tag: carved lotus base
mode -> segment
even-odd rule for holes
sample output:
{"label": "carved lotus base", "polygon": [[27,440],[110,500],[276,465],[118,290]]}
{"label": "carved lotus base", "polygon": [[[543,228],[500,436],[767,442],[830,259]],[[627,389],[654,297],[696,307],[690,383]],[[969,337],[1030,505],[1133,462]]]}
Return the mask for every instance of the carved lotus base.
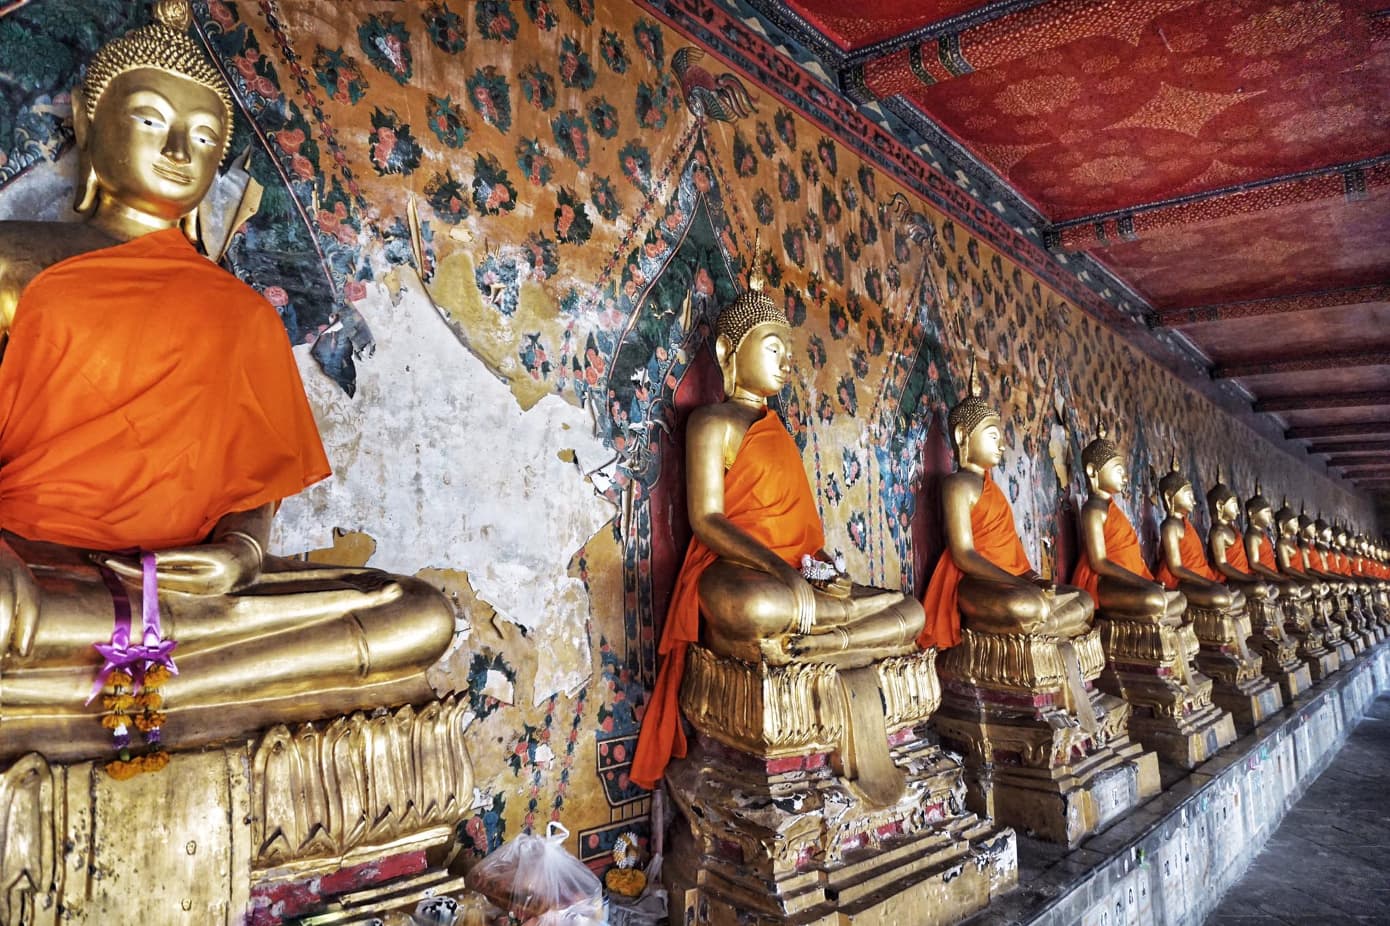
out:
{"label": "carved lotus base", "polygon": [[[1289,633],[1298,643],[1298,655],[1306,664],[1313,682],[1322,681],[1340,668],[1341,660],[1334,643],[1329,643],[1329,635],[1333,632],[1326,619],[1328,601],[1320,597],[1304,602],[1290,601],[1285,604],[1286,627]],[[1336,643],[1340,643],[1340,628],[1336,628]]]}
{"label": "carved lotus base", "polygon": [[1188,606],[1187,614],[1200,644],[1196,664],[1199,670],[1213,680],[1212,700],[1215,705],[1231,713],[1237,729],[1243,733],[1249,732],[1283,707],[1283,699],[1278,684],[1261,674],[1261,657],[1250,650],[1246,642],[1252,635],[1250,618],[1242,611],[1226,611]]}
{"label": "carved lotus base", "polygon": [[1015,886],[1017,879],[1016,837],[1011,829],[1000,829],[964,809],[960,763],[908,728],[895,735],[892,756],[907,778],[908,787],[900,801],[888,807],[870,808],[835,770],[827,754],[768,760],[739,751],[699,733],[688,755],[668,766],[666,783],[681,816],[668,845],[664,870],[672,904],[672,922],[748,926],[752,924],[949,924],[986,907],[993,896]]}
{"label": "carved lotus base", "polygon": [[1183,768],[1194,768],[1236,738],[1232,715],[1212,703],[1212,681],[1190,664],[1200,648],[1190,624],[1175,628],[1152,621],[1111,619],[1099,612],[1096,617],[1108,661],[1097,682],[1100,688],[1129,702],[1133,709],[1129,725],[1130,735],[1159,756]]}
{"label": "carved lotus base", "polygon": [[1247,599],[1246,611],[1250,620],[1252,633],[1249,642],[1261,659],[1261,672],[1279,686],[1283,703],[1290,704],[1301,693],[1311,687],[1312,680],[1308,667],[1298,656],[1298,641],[1285,630],[1283,613],[1279,603],[1251,598]]}
{"label": "carved lotus base", "polygon": [[850,774],[842,747],[855,736],[854,686],[832,667],[812,664],[777,667],[751,665],[691,646],[681,693],[682,708],[697,730],[689,755],[669,765],[665,784],[681,816],[668,847],[664,868],[674,908],[672,922],[732,924],[950,923],[987,906],[991,896],[1016,884],[1016,841],[1012,830],[998,828],[965,809],[961,765],[926,736],[924,723],[941,701],[932,651],[888,659],[869,669],[876,704],[880,690],[888,759],[903,783],[890,800],[877,800]]}
{"label": "carved lotus base", "polygon": [[[962,644],[942,652],[939,668],[943,689],[942,705],[931,721],[946,746],[964,755],[968,805],[977,813],[1069,847],[1157,793],[1159,786],[1157,757],[1129,739],[1130,704],[1091,686],[1104,667],[1104,654],[1097,629],[1070,641],[1032,635],[991,635],[962,630]],[[1075,678],[1067,667],[1066,646],[1076,655]]]}
{"label": "carved lotus base", "polygon": [[372,716],[361,713],[295,729],[275,727],[257,743],[174,754],[166,769],[124,781],[113,780],[98,761],[53,766],[36,753],[27,754],[0,775],[0,922],[35,926],[128,923],[274,923],[330,904],[321,886],[329,873],[346,872],[340,891],[376,886],[376,893],[358,900],[361,913],[410,907],[431,893],[460,891],[463,882],[430,863],[432,853],[452,840],[454,827],[470,812],[473,776],[461,730],[467,704],[451,700]]}

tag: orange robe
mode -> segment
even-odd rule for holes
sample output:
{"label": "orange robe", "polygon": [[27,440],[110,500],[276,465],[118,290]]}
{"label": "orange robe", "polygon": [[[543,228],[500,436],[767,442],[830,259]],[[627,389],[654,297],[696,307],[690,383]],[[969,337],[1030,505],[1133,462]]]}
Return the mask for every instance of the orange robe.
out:
{"label": "orange robe", "polygon": [[1227,561],[1232,567],[1250,575],[1251,569],[1245,550],[1243,533],[1233,527],[1234,539],[1231,545],[1226,550]]}
{"label": "orange robe", "polygon": [[[748,428],[732,466],[725,472],[724,513],[729,520],[792,565],[799,565],[803,555],[813,555],[824,547],[823,527],[797,446],[777,415],[769,412]],[[658,651],[662,658],[655,686],[645,710],[630,776],[637,785],[650,789],[661,779],[671,758],[685,756],[686,746],[678,700],[688,646],[699,639],[699,579],[719,556],[697,537],[692,538],[672,595]]]}
{"label": "orange robe", "polygon": [[1271,542],[1266,534],[1262,531],[1255,535],[1257,562],[1276,573],[1282,574]]}
{"label": "orange robe", "polygon": [[[1023,575],[1032,569],[1016,529],[1011,509],[1006,497],[987,472],[981,494],[971,512],[972,535],[977,552],[996,566],[1013,575]],[[958,608],[958,586],[965,574],[955,563],[948,548],[941,555],[923,599],[927,622],[917,641],[920,647],[943,649],[959,644],[961,620]]]}
{"label": "orange robe", "polygon": [[94,549],[161,549],[200,542],[222,516],[286,498],[331,473],[284,329],[275,309],[254,290],[200,255],[177,228],[148,234],[113,247],[72,257],[44,270],[23,291],[0,369],[0,527],[30,539]]}
{"label": "orange robe", "polygon": [[[1154,578],[1143,559],[1136,531],[1112,497],[1104,524],[1104,537],[1107,559],[1143,578],[1152,580]],[[1099,602],[1098,588],[1100,576],[1093,571],[1088,558],[1083,552],[1074,570],[1071,584],[1087,591],[1095,601]]]}
{"label": "orange robe", "polygon": [[[1185,522],[1185,529],[1180,541],[1181,566],[1211,581],[1221,582],[1222,578],[1210,566],[1203,548],[1202,542],[1194,525],[1188,518]],[[1179,581],[1169,569],[1166,562],[1161,563],[1156,578],[1166,587],[1174,590],[1179,587]]]}

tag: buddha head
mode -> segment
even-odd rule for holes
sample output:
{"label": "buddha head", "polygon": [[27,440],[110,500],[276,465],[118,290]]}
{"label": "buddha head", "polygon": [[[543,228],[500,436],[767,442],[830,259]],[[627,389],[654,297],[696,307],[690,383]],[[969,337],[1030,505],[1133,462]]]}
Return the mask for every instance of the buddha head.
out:
{"label": "buddha head", "polygon": [[1316,538],[1316,525],[1314,520],[1301,508],[1298,521],[1299,525],[1299,538],[1304,544],[1314,542]]}
{"label": "buddha head", "polygon": [[1285,497],[1279,510],[1275,513],[1274,518],[1280,536],[1288,538],[1296,538],[1299,528],[1299,516],[1288,503],[1287,497]]}
{"label": "buddha head", "polygon": [[1332,536],[1332,529],[1329,523],[1325,521],[1320,512],[1314,523],[1314,529],[1313,534],[1314,538],[1319,545],[1325,546],[1330,543]]}
{"label": "buddha head", "polygon": [[74,130],[82,167],[76,210],[89,215],[107,206],[121,207],[155,226],[167,226],[192,215],[214,180],[229,140],[233,123],[231,94],[222,78],[187,32],[190,14],[186,0],[159,0],[153,11],[154,21],[105,44],[92,58],[81,86],[72,91]]}
{"label": "buddha head", "polygon": [[1344,524],[1338,524],[1333,530],[1332,544],[1339,550],[1345,550],[1347,547],[1347,526]]}
{"label": "buddha head", "polygon": [[1214,522],[1219,523],[1234,523],[1239,514],[1239,501],[1233,490],[1224,483],[1222,471],[1218,466],[1216,483],[1207,493],[1208,508]]}
{"label": "buddha head", "polygon": [[[791,368],[790,324],[785,311],[764,292],[765,280],[756,266],[750,274],[748,289],[720,312],[715,324],[715,354],[722,373],[725,395],[732,399],[739,390],[762,399],[777,394],[785,384]],[[755,266],[758,251],[755,243]]]}
{"label": "buddha head", "polygon": [[1003,436],[1000,411],[981,396],[978,373],[972,359],[967,395],[948,412],[947,427],[960,468],[983,472],[990,470],[1002,460]]}
{"label": "buddha head", "polygon": [[1260,483],[1256,481],[1255,493],[1245,504],[1247,522],[1252,529],[1267,530],[1273,523],[1273,509],[1270,503],[1263,497]]}
{"label": "buddha head", "polygon": [[1195,496],[1191,481],[1180,471],[1178,458],[1174,455],[1171,460],[1170,469],[1157,483],[1166,510],[1172,515],[1185,518],[1195,509]]}
{"label": "buddha head", "polygon": [[1089,486],[1092,492],[1099,492],[1105,495],[1112,495],[1123,491],[1128,486],[1128,474],[1117,445],[1108,438],[1108,429],[1102,424],[1097,424],[1097,437],[1082,450],[1082,462]]}

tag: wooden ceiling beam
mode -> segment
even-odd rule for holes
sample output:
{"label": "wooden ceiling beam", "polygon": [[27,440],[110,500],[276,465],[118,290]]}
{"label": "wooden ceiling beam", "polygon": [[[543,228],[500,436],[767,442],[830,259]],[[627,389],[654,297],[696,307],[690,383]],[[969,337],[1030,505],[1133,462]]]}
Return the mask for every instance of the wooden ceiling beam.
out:
{"label": "wooden ceiling beam", "polygon": [[1355,453],[1377,451],[1390,451],[1390,440],[1372,441],[1358,441],[1353,443],[1343,442],[1347,439],[1331,438],[1337,442],[1330,444],[1321,439],[1312,439],[1306,448],[1310,454],[1328,454]]}
{"label": "wooden ceiling beam", "polygon": [[1291,428],[1284,433],[1288,440],[1298,440],[1326,438],[1390,435],[1390,421],[1378,421],[1352,424],[1313,425]]}
{"label": "wooden ceiling beam", "polygon": [[1257,317],[1328,308],[1334,308],[1378,302],[1390,302],[1390,283],[1323,291],[1302,293],[1285,296],[1159,310],[1150,317],[1151,327],[1169,327]]}
{"label": "wooden ceiling beam", "polygon": [[1328,370],[1390,365],[1390,350],[1378,350],[1316,354],[1286,359],[1256,360],[1236,360],[1218,365],[1212,369],[1212,378],[1223,379],[1262,375],[1313,372]]}
{"label": "wooden ceiling beam", "polygon": [[1390,453],[1370,451],[1362,451],[1358,449],[1353,449],[1354,445],[1347,448],[1345,453],[1337,453],[1328,457],[1325,462],[1328,467],[1351,466],[1366,463],[1377,463],[1383,461],[1390,466]]}
{"label": "wooden ceiling beam", "polygon": [[1366,407],[1390,405],[1390,391],[1295,395],[1258,399],[1253,406],[1256,412],[1281,412],[1316,409]]}

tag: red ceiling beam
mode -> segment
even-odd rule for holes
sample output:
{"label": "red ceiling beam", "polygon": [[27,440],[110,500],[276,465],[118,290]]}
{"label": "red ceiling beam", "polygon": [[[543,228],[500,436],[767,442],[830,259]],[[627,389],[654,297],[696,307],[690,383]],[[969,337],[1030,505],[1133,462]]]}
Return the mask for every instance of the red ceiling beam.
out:
{"label": "red ceiling beam", "polygon": [[1348,448],[1346,453],[1338,453],[1327,458],[1326,463],[1329,467],[1355,466],[1364,464],[1384,462],[1386,465],[1390,465],[1390,453],[1355,450]]}
{"label": "red ceiling beam", "polygon": [[1350,424],[1314,425],[1292,428],[1286,431],[1285,435],[1288,440],[1296,440],[1326,438],[1390,435],[1390,421],[1373,422]]}
{"label": "red ceiling beam", "polygon": [[1017,3],[995,3],[996,16],[973,14],[965,25],[955,28],[945,23],[945,29],[907,47],[893,48],[842,70],[840,80],[843,90],[858,102],[869,102],[918,90],[977,71],[998,66],[1027,57],[1040,56],[1087,35],[1116,35],[1142,28],[1159,15],[1195,5],[1199,0],[1151,0],[1143,5],[1109,0],[1047,0],[1021,9]]}
{"label": "red ceiling beam", "polygon": [[1280,412],[1332,408],[1351,408],[1390,405],[1390,391],[1296,395],[1267,398],[1258,400],[1253,405],[1255,412]]}
{"label": "red ceiling beam", "polygon": [[1189,307],[1164,309],[1154,313],[1151,320],[1154,327],[1169,327],[1256,317],[1327,308],[1348,306],[1379,302],[1390,302],[1390,283],[1312,293]]}
{"label": "red ceiling beam", "polygon": [[1271,360],[1237,360],[1215,366],[1211,375],[1217,379],[1223,379],[1262,375],[1313,372],[1335,369],[1390,365],[1390,350],[1365,351],[1318,354],[1289,359]]}
{"label": "red ceiling beam", "polygon": [[1055,251],[1085,251],[1106,247],[1117,242],[1156,237],[1167,231],[1206,224],[1236,216],[1249,215],[1298,204],[1344,197],[1351,201],[1364,200],[1371,190],[1390,188],[1390,155],[1274,177],[1259,182],[1212,190],[1162,202],[1131,206],[1121,210],[1082,217],[1055,224],[1044,231],[1046,245]]}
{"label": "red ceiling beam", "polygon": [[1353,445],[1342,443],[1337,443],[1330,445],[1314,440],[1307,447],[1309,453],[1317,454],[1365,453],[1373,451],[1390,451],[1390,440],[1372,441],[1363,441]]}

